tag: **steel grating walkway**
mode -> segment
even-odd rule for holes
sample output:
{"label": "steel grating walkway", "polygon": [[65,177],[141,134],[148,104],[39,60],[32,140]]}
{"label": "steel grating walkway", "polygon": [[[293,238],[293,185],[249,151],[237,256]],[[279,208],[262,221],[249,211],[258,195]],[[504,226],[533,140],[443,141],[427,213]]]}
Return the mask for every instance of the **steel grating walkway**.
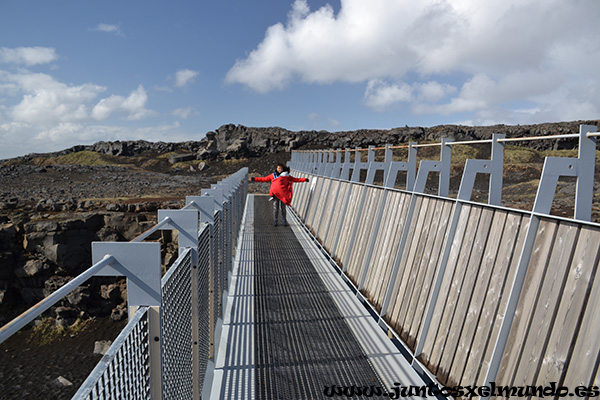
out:
{"label": "steel grating walkway", "polygon": [[290,227],[272,227],[272,208],[267,196],[249,195],[227,303],[212,379],[208,385],[211,399],[326,399],[324,389],[333,387],[368,386],[390,388],[396,383],[404,385],[425,385],[420,378],[383,332],[301,227],[288,211]]}

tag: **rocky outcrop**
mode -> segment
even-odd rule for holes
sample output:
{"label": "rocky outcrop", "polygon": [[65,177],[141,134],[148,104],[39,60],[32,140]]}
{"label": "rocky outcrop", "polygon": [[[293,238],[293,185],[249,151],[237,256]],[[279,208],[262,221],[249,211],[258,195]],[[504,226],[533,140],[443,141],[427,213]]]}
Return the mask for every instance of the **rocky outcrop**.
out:
{"label": "rocky outcrop", "polygon": [[[220,127],[215,131],[208,132],[202,140],[175,143],[136,141],[99,142],[88,146],[75,146],[69,149],[45,155],[61,155],[84,150],[119,156],[136,156],[144,154],[163,154],[171,152],[178,152],[173,158],[173,162],[192,159],[205,160],[259,157],[269,153],[288,151],[295,149],[344,148],[391,145],[412,141],[439,140],[444,136],[456,140],[490,139],[493,133],[504,133],[507,137],[540,136],[556,134],[578,133],[580,124],[599,125],[599,120],[524,125],[465,126],[457,125],[442,125],[430,127],[400,127],[386,130],[376,129],[363,129],[352,131],[329,132],[325,131],[291,131],[278,127],[248,127],[241,125],[227,124]],[[540,141],[527,144],[540,150],[570,148],[576,144],[576,140]],[[31,154],[20,159],[31,159],[39,154]]]}
{"label": "rocky outcrop", "polygon": [[[0,325],[9,321],[17,315],[53,292],[70,280],[91,266],[91,241],[129,241],[155,224],[155,214],[138,213],[112,212],[98,212],[67,213],[30,220],[10,221],[0,224]],[[111,315],[116,321],[126,317],[126,291],[125,282],[119,278],[94,278],[94,279],[76,289],[57,305],[54,311],[58,325],[70,325],[82,316],[98,316]],[[172,260],[176,259],[176,246],[172,244],[170,232],[163,232],[158,239],[165,243],[163,259]]]}

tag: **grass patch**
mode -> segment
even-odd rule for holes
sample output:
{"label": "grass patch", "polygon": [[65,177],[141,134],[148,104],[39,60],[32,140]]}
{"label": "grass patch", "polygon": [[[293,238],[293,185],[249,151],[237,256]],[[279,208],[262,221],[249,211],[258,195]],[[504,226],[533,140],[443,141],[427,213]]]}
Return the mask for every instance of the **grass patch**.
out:
{"label": "grass patch", "polygon": [[168,152],[160,155],[156,158],[160,159],[168,159],[173,155],[178,154],[177,152],[173,151],[172,152]]}
{"label": "grass patch", "polygon": [[475,159],[479,158],[479,150],[473,146],[469,145],[452,145],[452,156],[451,160],[452,164],[457,164],[464,165],[467,159]]}
{"label": "grass patch", "polygon": [[541,152],[537,150],[529,148],[514,146],[505,146],[504,161],[507,164],[520,164],[535,163],[539,163],[543,161],[543,156]]}
{"label": "grass patch", "polygon": [[158,166],[160,166],[163,161],[156,159],[149,159],[141,164],[141,168],[145,169],[154,168]]}
{"label": "grass patch", "polygon": [[542,156],[545,157],[564,157],[577,158],[578,156],[578,150],[576,149],[572,149],[568,150],[550,150],[542,151]]}
{"label": "grass patch", "polygon": [[35,157],[30,160],[30,163],[37,166],[47,166],[56,165],[56,160],[55,158],[45,157]]}
{"label": "grass patch", "polygon": [[512,199],[517,198],[519,200],[526,200],[531,201],[535,200],[540,180],[538,179],[534,179],[529,181],[506,186],[503,189],[503,197]]}
{"label": "grass patch", "polygon": [[201,160],[194,160],[190,161],[178,162],[172,164],[171,168],[174,169],[178,168],[181,169],[188,169],[191,167],[195,167],[200,164],[203,163],[207,164],[206,163],[205,161]]}
{"label": "grass patch", "polygon": [[34,327],[28,339],[28,343],[34,343],[38,345],[47,345],[67,336],[76,335],[83,332],[91,326],[94,320],[90,319],[85,319],[85,320],[78,318],[73,325],[66,327],[57,327],[54,318],[49,317],[43,319],[40,324]]}
{"label": "grass patch", "polygon": [[123,157],[120,157],[102,154],[92,151],[82,151],[78,152],[71,153],[61,156],[55,158],[55,162],[58,164],[79,165],[93,166],[96,165],[122,165],[119,161],[123,161]]}
{"label": "grass patch", "polygon": [[223,160],[223,163],[227,165],[235,165],[239,164],[246,163],[249,161],[248,158],[242,158],[238,159],[229,159]]}

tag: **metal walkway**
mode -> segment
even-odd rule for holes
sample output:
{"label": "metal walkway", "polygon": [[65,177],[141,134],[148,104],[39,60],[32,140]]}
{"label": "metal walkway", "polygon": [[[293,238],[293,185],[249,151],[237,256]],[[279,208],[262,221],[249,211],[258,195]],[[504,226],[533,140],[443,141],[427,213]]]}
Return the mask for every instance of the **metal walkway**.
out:
{"label": "metal walkway", "polygon": [[218,348],[210,395],[210,399],[302,399],[325,398],[325,390],[335,387],[358,387],[391,388],[396,381],[404,385],[425,385],[420,378],[325,258],[291,214],[289,219],[290,227],[272,226],[271,209],[267,196],[249,195],[228,298],[221,338]]}

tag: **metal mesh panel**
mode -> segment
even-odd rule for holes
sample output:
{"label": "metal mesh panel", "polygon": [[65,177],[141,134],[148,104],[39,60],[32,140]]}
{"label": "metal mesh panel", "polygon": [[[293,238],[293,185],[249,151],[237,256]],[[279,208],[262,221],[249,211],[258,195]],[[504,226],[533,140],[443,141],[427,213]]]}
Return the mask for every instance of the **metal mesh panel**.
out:
{"label": "metal mesh panel", "polygon": [[72,399],[106,399],[110,398],[129,399],[150,399],[149,341],[148,332],[148,308],[140,308],[115,341],[106,354]]}
{"label": "metal mesh panel", "polygon": [[[223,202],[223,246],[221,250],[223,257],[223,271],[231,271],[231,262],[230,235],[231,225],[230,204],[230,200]],[[226,280],[227,276],[226,272],[223,276],[223,281],[221,282],[222,288],[227,287]]]}
{"label": "metal mesh panel", "polygon": [[[210,226],[206,225],[199,233],[198,256],[198,260],[197,276],[198,288],[196,289],[198,293],[198,323],[199,341],[198,345],[199,361],[199,376],[204,377],[208,363],[210,342],[210,338],[212,331],[210,328],[210,306],[209,302],[210,268],[210,252],[211,248],[210,243]],[[200,390],[202,390],[203,380],[200,378]]]}
{"label": "metal mesh panel", "polygon": [[215,213],[214,222],[214,234],[215,252],[214,250],[215,261],[213,264],[213,301],[214,307],[213,312],[214,318],[213,320],[215,324],[218,318],[222,316],[221,298],[222,292],[222,283],[221,285],[222,277],[222,260],[223,256],[222,251],[222,227],[221,212],[219,211]]}
{"label": "metal mesh panel", "polygon": [[191,251],[188,250],[181,255],[162,280],[162,301],[163,305],[161,314],[162,322],[162,348],[163,398],[168,399],[188,399],[193,397],[193,356],[192,333],[192,295],[191,268],[192,264]]}

